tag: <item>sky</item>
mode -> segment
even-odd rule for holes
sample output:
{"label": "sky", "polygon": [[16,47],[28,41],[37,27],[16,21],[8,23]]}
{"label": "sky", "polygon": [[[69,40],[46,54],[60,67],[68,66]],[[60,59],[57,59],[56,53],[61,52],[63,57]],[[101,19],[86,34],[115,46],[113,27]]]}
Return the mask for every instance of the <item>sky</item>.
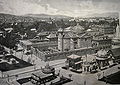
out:
{"label": "sky", "polygon": [[119,12],[120,10],[120,0],[0,0],[0,13],[4,13],[17,15],[32,14],[42,14],[59,15],[65,15],[75,17],[80,16],[84,16],[89,15],[95,13],[113,12]]}

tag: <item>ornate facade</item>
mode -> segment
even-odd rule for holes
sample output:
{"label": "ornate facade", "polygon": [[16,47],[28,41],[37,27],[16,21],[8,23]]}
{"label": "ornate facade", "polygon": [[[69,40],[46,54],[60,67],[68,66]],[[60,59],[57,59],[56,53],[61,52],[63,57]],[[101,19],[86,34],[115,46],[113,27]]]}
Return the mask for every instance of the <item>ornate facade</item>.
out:
{"label": "ornate facade", "polygon": [[64,29],[60,28],[58,31],[58,49],[61,51],[66,51],[78,49],[87,47],[91,47],[92,45],[92,38],[89,34],[88,36],[88,33],[84,33],[84,28],[82,27],[78,24],[77,25],[73,27],[69,27]]}

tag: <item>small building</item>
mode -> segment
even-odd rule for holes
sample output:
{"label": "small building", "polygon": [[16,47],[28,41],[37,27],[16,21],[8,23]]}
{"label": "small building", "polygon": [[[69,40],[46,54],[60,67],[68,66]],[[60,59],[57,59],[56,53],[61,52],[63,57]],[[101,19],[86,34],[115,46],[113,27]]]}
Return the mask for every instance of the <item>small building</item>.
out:
{"label": "small building", "polygon": [[39,32],[35,38],[42,40],[44,40],[46,37],[47,36],[50,34],[47,32],[40,32],[40,34]]}
{"label": "small building", "polygon": [[98,51],[96,57],[96,62],[100,70],[102,68],[110,65],[110,61],[112,60],[112,56],[111,56],[107,53],[109,52],[103,49],[102,49]]}
{"label": "small building", "polygon": [[20,44],[24,49],[31,50],[31,46],[36,47],[40,47],[38,48],[43,49],[47,47],[52,47],[57,46],[57,42],[48,42],[48,40],[44,40],[36,39],[31,39],[27,40],[20,40]]}
{"label": "small building", "polygon": [[68,66],[74,69],[79,70],[77,69],[82,69],[82,62],[81,58],[83,57],[73,54],[69,56],[67,56],[67,58]]}
{"label": "small building", "polygon": [[53,41],[57,42],[58,40],[58,38],[57,33],[52,33],[54,32],[51,33],[47,36],[46,37],[49,41]]}
{"label": "small building", "polygon": [[45,85],[46,82],[52,78],[50,77],[54,77],[52,73],[50,74],[46,74],[41,71],[34,73],[32,73],[31,78],[31,82],[34,84],[40,85],[43,84]]}

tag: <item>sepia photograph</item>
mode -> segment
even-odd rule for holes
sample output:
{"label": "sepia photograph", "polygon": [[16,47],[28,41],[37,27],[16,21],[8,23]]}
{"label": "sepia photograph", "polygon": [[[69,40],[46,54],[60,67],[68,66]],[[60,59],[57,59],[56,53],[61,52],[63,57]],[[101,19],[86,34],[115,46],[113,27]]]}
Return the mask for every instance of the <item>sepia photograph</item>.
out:
{"label": "sepia photograph", "polygon": [[0,85],[120,85],[120,25],[120,0],[0,0]]}

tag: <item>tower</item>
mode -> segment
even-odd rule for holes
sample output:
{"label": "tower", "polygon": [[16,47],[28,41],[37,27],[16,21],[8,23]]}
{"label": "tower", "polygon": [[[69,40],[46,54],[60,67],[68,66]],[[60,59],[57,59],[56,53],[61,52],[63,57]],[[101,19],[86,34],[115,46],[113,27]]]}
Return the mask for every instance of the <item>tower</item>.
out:
{"label": "tower", "polygon": [[120,28],[118,24],[117,23],[116,32],[116,38],[119,39],[120,39]]}
{"label": "tower", "polygon": [[60,28],[58,31],[58,49],[61,51],[63,51],[64,47],[63,44],[64,46],[63,41],[64,33],[64,29]]}

